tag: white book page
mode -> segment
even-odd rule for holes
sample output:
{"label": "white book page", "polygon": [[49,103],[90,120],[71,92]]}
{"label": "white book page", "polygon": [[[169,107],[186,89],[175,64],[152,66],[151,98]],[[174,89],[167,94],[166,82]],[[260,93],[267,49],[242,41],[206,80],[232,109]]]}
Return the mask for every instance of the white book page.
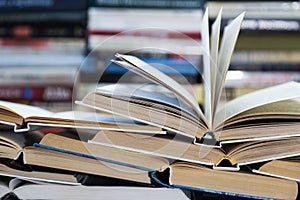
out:
{"label": "white book page", "polygon": [[[180,97],[187,103],[188,103],[204,122],[206,122],[207,121],[195,98],[182,86],[177,82],[171,78],[150,65],[135,57],[134,56],[124,55],[117,54],[116,56],[121,59],[136,67],[138,69],[143,73],[144,73],[156,82],[173,92]],[[135,72],[135,70],[132,71]]]}
{"label": "white book page", "polygon": [[231,101],[226,104],[217,112],[216,119],[215,123],[216,127],[221,125],[224,122],[232,117],[236,116],[236,115],[253,108],[267,104],[280,101],[292,99],[300,97],[300,83],[294,82],[290,82],[256,91],[242,96],[235,99]]}
{"label": "white book page", "polygon": [[148,91],[141,86],[138,87],[136,86],[117,84],[113,84],[111,85],[103,86],[97,88],[96,93],[102,95],[119,98],[137,103],[139,102],[137,101],[143,101],[147,102],[148,105],[152,103],[169,106],[177,108],[178,110],[182,110],[190,114],[195,118],[199,120],[199,117],[191,107],[184,102],[181,101],[181,99],[177,99],[173,92],[170,92],[167,88],[160,86],[164,89],[161,91]]}
{"label": "white book page", "polygon": [[3,101],[0,100],[0,108],[3,109],[8,110],[17,114],[25,118],[33,116],[36,116],[49,117],[53,115],[53,113],[49,111],[38,107],[27,105]]}
{"label": "white book page", "polygon": [[[56,183],[60,184],[77,185],[82,185],[79,183],[77,183],[75,176],[68,174],[62,174],[50,172],[30,171],[16,170],[18,169],[10,168],[3,164],[0,164],[0,174],[1,176],[12,177],[16,178],[20,180],[39,181],[43,183]],[[15,185],[11,187],[15,188]]]}
{"label": "white book page", "polygon": [[14,190],[15,194],[21,199],[50,199],[63,200],[67,199],[78,200],[86,199],[93,200],[105,199],[126,200],[139,200],[141,199],[146,200],[161,199],[184,200],[188,200],[187,196],[179,189],[162,188],[140,187],[119,187],[97,186],[71,186],[55,184],[32,184],[28,183]]}
{"label": "white book page", "polygon": [[221,8],[217,17],[212,26],[211,35],[211,41],[210,60],[210,71],[211,95],[211,109],[212,115],[211,119],[213,122],[216,107],[214,104],[215,95],[214,90],[215,92],[215,85],[216,81],[217,73],[219,73],[217,68],[218,66],[218,52],[219,48],[220,32],[221,22],[222,10]]}
{"label": "white book page", "polygon": [[228,69],[233,52],[238,36],[240,29],[241,24],[244,17],[245,13],[242,13],[232,21],[229,25],[225,27],[221,43],[218,60],[217,67],[218,65],[218,70],[216,74],[215,90],[214,101],[215,111],[216,109],[220,100],[222,90],[225,80]]}
{"label": "white book page", "polygon": [[212,91],[211,84],[211,77],[210,58],[210,54],[209,35],[209,23],[208,14],[208,10],[207,8],[203,17],[201,28],[201,43],[203,50],[204,48],[203,61],[203,74],[202,79],[203,77],[204,96],[205,100],[204,101],[204,109],[205,113],[204,113],[208,123],[210,129],[212,123],[211,118],[211,107],[212,103],[211,95]]}
{"label": "white book page", "polygon": [[114,123],[114,122],[113,118],[109,115],[97,113],[95,112],[77,111],[67,111],[63,112],[59,112],[54,114],[53,117],[54,118],[70,120],[79,121],[98,122],[103,122]]}
{"label": "white book page", "polygon": [[8,179],[6,179],[2,177],[0,177],[1,178],[0,183],[0,198],[7,194],[7,193],[11,192],[11,191],[8,186]]}
{"label": "white book page", "polygon": [[255,173],[263,175],[275,177],[283,179],[285,179],[293,181],[300,182],[300,179],[290,177],[286,176],[278,175],[273,173],[269,173],[267,172],[261,171],[254,169],[252,169],[252,172]]}

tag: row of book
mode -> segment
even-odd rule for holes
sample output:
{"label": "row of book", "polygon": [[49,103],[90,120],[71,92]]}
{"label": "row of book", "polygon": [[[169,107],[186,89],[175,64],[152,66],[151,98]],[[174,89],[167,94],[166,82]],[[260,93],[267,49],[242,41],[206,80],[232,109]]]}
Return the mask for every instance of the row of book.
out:
{"label": "row of book", "polygon": [[52,108],[56,110],[63,109],[70,109],[72,100],[76,93],[75,87],[78,76],[78,69],[83,59],[84,47],[84,42],[82,39],[52,38],[48,38],[38,39],[32,38],[22,42],[12,39],[13,43],[7,43],[9,39],[1,39],[2,43],[0,53],[1,62],[0,67],[1,74],[0,79],[1,84],[0,93],[1,100],[5,100],[25,103],[33,105],[38,105],[47,108]]}
{"label": "row of book", "polygon": [[[160,1],[152,0],[141,3],[137,1],[79,1],[69,7],[70,1],[48,1],[20,3],[3,0],[1,4],[3,31],[1,42],[1,47],[18,46],[29,54],[28,59],[19,55],[21,50],[15,49],[1,54],[11,60],[19,59],[28,60],[32,54],[39,54],[42,46],[47,47],[50,55],[54,53],[49,46],[68,46],[69,41],[52,38],[72,37],[74,42],[80,40],[81,46],[74,45],[71,51],[78,50],[78,61],[70,71],[71,77],[76,70],[76,65],[80,72],[80,81],[86,84],[100,82],[141,82],[140,78],[127,73],[128,71],[117,67],[110,62],[115,52],[134,54],[145,61],[167,66],[160,69],[183,84],[194,85],[203,83],[201,75],[203,68],[200,27],[204,6],[209,7],[211,11],[209,17],[214,18],[218,9],[223,7],[225,17],[222,21],[222,27],[227,24],[235,13],[246,10],[246,16],[241,28],[241,35],[237,43],[237,50],[234,54],[230,67],[232,80],[225,84],[230,92],[231,87],[256,89],[271,85],[283,77],[297,81],[298,62],[298,31],[292,28],[297,27],[297,2],[249,2],[240,4],[234,1],[229,2],[219,1],[205,1],[194,0],[183,3],[179,1]],[[13,85],[4,86],[1,98],[7,100],[13,100],[31,103],[37,100],[29,101],[31,94],[42,93],[51,90],[53,94],[58,94],[62,90],[66,97],[66,93],[82,96],[81,91],[74,90],[71,81],[68,85],[58,81],[55,90],[47,89],[45,84],[39,90],[35,89],[34,84],[23,82],[29,87],[21,87]],[[261,24],[260,20],[268,20],[268,24],[275,25],[263,30],[254,28]],[[41,58],[40,65],[46,65],[57,59],[52,59],[51,55],[47,60],[46,56]],[[42,26],[53,29],[45,32],[53,33],[42,35],[38,32],[44,30]],[[70,48],[66,48],[64,60],[75,59],[67,54]],[[34,70],[29,62],[27,68],[23,68],[24,73]],[[266,84],[262,77],[266,76],[275,78]],[[281,24],[287,26],[291,24],[291,28],[275,29]],[[55,50],[54,57],[60,57],[61,50]],[[46,66],[43,73],[53,73],[49,71],[50,66]],[[11,66],[19,66],[19,60]],[[8,56],[7,54],[15,55],[16,59]],[[53,30],[58,25],[61,29]],[[65,62],[60,62],[65,69]],[[82,58],[88,54],[86,61]],[[29,52],[30,48],[37,50]],[[3,64],[3,70],[8,68]],[[253,77],[253,83],[248,82]],[[63,89],[57,86],[63,84]],[[13,27],[5,28],[8,24]],[[17,14],[11,11],[18,10]],[[40,79],[45,78],[41,74]],[[34,105],[41,105],[39,102]],[[73,26],[74,30],[68,26]],[[70,94],[68,100],[72,98]],[[34,76],[38,77],[39,73]],[[12,90],[11,94],[8,90]]]}
{"label": "row of book", "polygon": [[74,85],[78,76],[77,71],[83,59],[85,51],[85,43],[87,19],[87,1],[81,0],[75,2],[67,0],[17,1],[0,0],[0,52],[1,62],[0,67],[1,75],[0,80],[1,84],[0,93],[0,99],[34,105],[53,110],[69,110],[72,106],[72,100],[76,93]]}
{"label": "row of book", "polygon": [[79,37],[84,38],[85,36],[87,17],[86,13],[87,3],[85,0],[80,0],[75,2],[67,0],[61,1],[54,0],[40,1],[13,1],[1,0],[0,5],[1,16],[0,17],[0,37],[15,37],[19,38],[36,37]]}

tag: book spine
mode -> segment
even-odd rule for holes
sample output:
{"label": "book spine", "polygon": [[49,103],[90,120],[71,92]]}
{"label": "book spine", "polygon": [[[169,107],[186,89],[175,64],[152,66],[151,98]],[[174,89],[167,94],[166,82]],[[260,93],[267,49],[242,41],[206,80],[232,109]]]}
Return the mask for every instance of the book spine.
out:
{"label": "book spine", "polygon": [[292,71],[296,72],[300,70],[300,68],[299,63],[281,63],[263,62],[261,63],[233,63],[231,64],[229,69],[232,70],[251,71],[270,71],[268,72],[275,71],[279,71],[283,72]]}
{"label": "book spine", "polygon": [[203,0],[187,0],[183,1],[177,0],[142,0],[144,1],[136,0],[89,0],[89,6],[94,7],[104,7],[133,8],[153,8],[158,9],[162,8],[183,9],[187,9],[204,8],[204,5],[205,1]]}
{"label": "book spine", "polygon": [[53,12],[55,11],[47,11],[43,12],[20,12],[0,13],[0,37],[77,37],[81,38],[85,37],[86,33],[87,19],[87,15],[86,11],[73,11],[69,12],[61,11]]}
{"label": "book spine", "polygon": [[[274,33],[282,33],[280,32],[287,33],[298,33],[300,30],[300,19],[279,19],[273,18],[269,19],[265,18],[245,18],[243,22],[242,23],[241,29],[242,33],[257,33],[257,32],[261,33],[265,33],[269,34],[271,30]],[[228,18],[224,18],[223,21],[222,25],[222,29],[231,22],[232,19]]]}
{"label": "book spine", "polygon": [[[91,8],[88,12],[89,19],[88,23],[88,27],[89,35],[114,35],[125,31],[124,35],[125,34],[129,34],[132,36],[137,36],[156,37],[158,36],[166,38],[171,38],[173,33],[174,37],[180,37],[180,35],[176,34],[174,36],[174,32],[182,33],[186,35],[195,39],[199,39],[201,34],[198,26],[203,14],[202,10],[186,10],[178,12],[176,9],[163,9],[159,10],[155,9],[134,9],[128,8],[124,9],[120,8]],[[114,20],[117,23],[109,23]],[[146,21],[147,26],[144,25]],[[147,30],[147,32],[142,30]],[[176,21],[173,20],[176,18]],[[161,29],[165,31],[161,31]],[[169,33],[165,32],[169,31]]]}
{"label": "book spine", "polygon": [[276,32],[270,31],[266,34],[262,34],[258,31],[254,31],[250,34],[244,33],[242,31],[236,45],[236,50],[268,50],[272,51],[277,50],[286,50],[290,51],[292,50],[299,51],[300,49],[300,44],[299,46],[300,41],[299,32],[288,33],[286,32]]}
{"label": "book spine", "polygon": [[[170,75],[180,75],[178,74],[185,75],[191,75],[198,76],[199,74],[199,70],[197,70],[199,65],[199,64],[196,60],[192,61],[188,61],[181,59],[173,59],[169,58],[165,59],[147,58],[140,58],[145,62],[150,64],[158,69],[164,73]],[[114,63],[107,63],[108,66],[107,73],[119,74],[123,74],[127,72],[128,72],[128,70]]]}
{"label": "book spine", "polygon": [[[116,30],[100,30],[96,29],[98,30],[88,30],[88,32],[87,34],[91,36],[114,36],[119,34],[127,30],[120,30],[122,29]],[[151,32],[153,33],[148,32],[145,36],[156,38],[163,38],[176,39],[178,36],[178,34],[171,34],[173,33],[166,34],[162,34],[158,32]],[[186,36],[197,40],[201,39],[201,33],[196,31],[181,31],[179,32]],[[128,37],[128,35],[135,36],[140,36],[145,34],[136,30],[128,32],[125,32],[125,33]]]}
{"label": "book spine", "polygon": [[45,24],[41,25],[34,24],[18,25],[14,25],[1,26],[0,29],[0,37],[9,37],[18,38],[27,37],[25,38],[32,37],[58,37],[79,38],[84,38],[86,35],[86,28],[85,24],[78,23],[70,24],[58,24],[48,23],[46,27]]}
{"label": "book spine", "polygon": [[86,20],[87,14],[86,16],[86,11],[68,11],[70,12],[62,11],[45,11],[43,12],[16,12],[4,13],[0,13],[0,23],[3,24],[10,23],[14,24],[25,23],[37,23],[39,24],[43,22],[45,23],[48,22],[54,22],[62,24],[76,22],[76,23],[81,22],[85,22]]}
{"label": "book spine", "polygon": [[223,17],[232,18],[236,16],[245,10],[247,18],[277,18],[284,19],[299,18],[299,3],[291,1],[256,1],[258,0],[246,1],[241,2],[236,0],[226,1],[219,0],[217,1],[208,1],[206,6],[210,8],[209,12],[211,18],[215,18],[219,12],[220,8],[223,8],[223,14],[222,12]]}
{"label": "book spine", "polygon": [[18,11],[51,11],[49,10],[54,11],[61,10],[59,11],[80,10],[85,10],[87,6],[87,1],[85,0],[75,0],[77,1],[71,0],[39,0],[41,1],[29,0],[26,1],[22,0],[0,0],[0,11],[1,13],[5,12]]}
{"label": "book spine", "polygon": [[265,87],[280,84],[285,82],[294,81],[300,81],[300,73],[298,72],[271,72],[273,71],[267,72],[260,72],[240,71],[228,71],[227,78],[226,77],[225,87],[254,87],[258,88],[261,87]]}
{"label": "book spine", "polygon": [[232,62],[245,63],[251,62],[258,63],[264,63],[268,62],[277,63],[299,63],[300,61],[300,56],[299,58],[300,51],[288,50],[283,50],[263,51],[257,51],[254,50],[250,51],[237,51],[233,54],[232,61]]}
{"label": "book spine", "polygon": [[72,101],[73,93],[73,87],[69,86],[58,86],[52,85],[54,86],[35,87],[13,86],[0,86],[0,99],[2,100],[6,100],[11,101],[9,100],[18,101],[39,101],[44,102],[42,101],[51,102],[67,102]]}
{"label": "book spine", "polygon": [[[33,56],[40,55],[77,55],[80,57],[84,56],[82,54],[85,47],[85,44],[82,38],[26,38],[26,40],[19,40],[15,38],[0,38],[0,46],[4,48],[0,48],[0,55],[8,55],[12,56],[21,55],[29,55]],[[76,60],[78,59],[73,59]]]}

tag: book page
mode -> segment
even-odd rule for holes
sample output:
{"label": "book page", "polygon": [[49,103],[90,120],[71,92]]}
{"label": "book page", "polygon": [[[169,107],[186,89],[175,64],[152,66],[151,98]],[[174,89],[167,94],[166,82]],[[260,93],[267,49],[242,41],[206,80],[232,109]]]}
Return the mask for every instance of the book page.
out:
{"label": "book page", "polygon": [[254,172],[265,174],[271,176],[288,179],[291,180],[295,181],[300,182],[300,162],[298,161],[294,161],[291,159],[283,159],[281,160],[273,160],[267,163],[262,166],[257,170],[254,170]]}
{"label": "book page", "polygon": [[38,181],[44,182],[47,183],[55,183],[73,185],[81,185],[79,184],[74,176],[70,174],[65,174],[52,172],[36,171],[28,171],[21,169],[15,169],[7,166],[3,164],[0,164],[0,175],[2,176],[11,177],[15,177],[23,180]]}
{"label": "book page", "polygon": [[102,113],[93,112],[79,111],[67,111],[63,112],[54,113],[53,118],[55,118],[67,120],[81,121],[92,122],[107,123],[116,124],[114,123],[123,124],[132,124],[133,122],[132,120],[115,116]]}
{"label": "book page", "polygon": [[[278,116],[283,119],[288,117],[289,118],[300,118],[300,99],[290,99],[286,100],[280,101],[270,103],[250,109],[232,117],[229,122],[235,123],[237,120],[241,121],[245,120],[249,120],[253,119],[254,120],[258,119],[258,115],[263,117],[264,119],[269,118],[276,117],[276,115],[278,119]],[[279,123],[279,121],[276,122]]]}
{"label": "book page", "polygon": [[203,59],[203,73],[202,80],[203,78],[204,96],[204,109],[205,113],[204,113],[208,123],[210,130],[211,124],[211,104],[212,106],[211,100],[212,102],[211,95],[212,91],[211,84],[211,77],[210,58],[210,54],[209,35],[209,23],[208,14],[208,10],[207,8],[203,17],[201,28],[201,43],[203,50],[204,48]]}
{"label": "book page", "polygon": [[[58,200],[69,199],[77,200],[82,199],[96,200],[100,199],[131,200],[146,200],[161,199],[184,200],[188,200],[190,199],[179,189],[144,187],[134,187],[116,186],[112,187],[106,186],[94,186],[90,187],[84,186],[72,186],[53,184],[32,184],[28,183],[16,189],[15,189],[14,193],[21,199],[45,199],[45,197],[48,199],[54,199]],[[48,194],[47,196],[44,194]]]}
{"label": "book page", "polygon": [[221,43],[217,65],[218,67],[216,74],[215,90],[214,97],[214,104],[213,102],[214,107],[213,110],[215,111],[217,110],[218,102],[220,101],[221,95],[229,65],[238,36],[240,29],[241,24],[244,17],[245,13],[242,13],[236,18],[228,25],[225,27]]}
{"label": "book page", "polygon": [[96,92],[102,94],[106,94],[110,96],[114,96],[120,98],[133,102],[141,102],[141,104],[146,104],[153,105],[154,107],[155,104],[168,106],[173,107],[179,110],[182,110],[190,114],[195,118],[199,120],[200,120],[197,114],[191,107],[184,102],[177,98],[176,95],[163,87],[164,90],[160,91],[148,91],[141,86],[138,87],[133,85],[112,84],[107,86],[99,87],[97,88]]}
{"label": "book page", "polygon": [[[244,197],[243,200],[246,197],[253,199],[296,199],[298,192],[298,186],[296,182],[264,176],[260,176],[253,174],[238,172],[231,172],[219,170],[213,170],[209,168],[199,165],[187,163],[177,162],[171,165],[172,169],[172,175],[170,179],[171,184],[177,185],[181,185],[186,186],[192,188],[199,188],[200,192],[202,190],[210,191],[214,193],[234,195],[232,198],[232,199],[236,199],[234,197]],[[229,195],[227,199],[231,199],[230,197]]]}
{"label": "book page", "polygon": [[9,185],[9,179],[6,177],[1,177],[0,175],[0,198],[1,198],[8,193],[11,192],[11,191],[8,185]]}
{"label": "book page", "polygon": [[16,134],[12,132],[6,131],[1,131],[0,140],[0,144],[3,145],[20,150],[24,147],[26,146],[26,135],[29,135],[27,134]]}
{"label": "book page", "polygon": [[3,109],[8,110],[21,116],[24,118],[25,118],[33,116],[41,116],[45,117],[52,116],[53,114],[53,113],[49,111],[38,107],[27,105],[3,101],[0,100],[0,109]]}
{"label": "book page", "polygon": [[300,155],[300,137],[290,137],[290,138],[274,140],[257,141],[251,142],[242,143],[238,145],[236,145],[232,148],[228,150],[227,156],[232,159],[241,166],[242,165],[246,165],[254,163],[258,163],[272,160],[292,157]]}
{"label": "book page", "polygon": [[219,159],[225,155],[220,149],[212,146],[198,145],[192,144],[192,141],[186,141],[182,139],[178,138],[157,137],[153,136],[152,137],[128,133],[122,133],[110,131],[100,131],[93,139],[88,141],[88,143],[95,144],[101,146],[105,146],[123,150],[137,152],[141,153],[145,155],[157,156],[171,159],[184,161],[202,164],[213,166]]}
{"label": "book page", "polygon": [[250,109],[267,104],[275,102],[298,98],[300,97],[300,83],[294,82],[289,82],[283,84],[256,91],[242,96],[235,99],[231,101],[226,104],[218,111],[216,116],[215,127],[220,126],[222,123],[239,114]]}
{"label": "book page", "polygon": [[[64,151],[82,157],[96,158],[100,161],[110,162],[115,163],[119,163],[121,167],[121,165],[127,164],[128,167],[142,167],[146,168],[150,170],[155,170],[160,169],[160,167],[168,166],[169,162],[166,159],[154,156],[145,155],[131,151],[125,151],[120,149],[97,145],[88,143],[54,134],[47,134],[39,144],[47,146],[51,148],[55,148],[59,151]],[[121,135],[123,133],[118,133]]]}
{"label": "book page", "polygon": [[143,73],[147,74],[154,82],[158,83],[173,92],[180,97],[187,103],[192,107],[192,108],[206,124],[208,124],[206,119],[195,98],[182,86],[177,82],[168,76],[153,67],[139,59],[133,56],[126,55],[122,55],[118,54],[117,57],[129,63],[138,69]]}
{"label": "book page", "polygon": [[217,66],[218,68],[218,54],[219,46],[220,32],[221,22],[222,10],[221,8],[216,19],[212,26],[211,35],[211,39],[210,62],[210,80],[211,88],[210,86],[211,104],[211,121],[213,121],[215,112],[217,112],[213,109],[216,109],[215,104],[214,106],[215,92],[214,94],[215,89],[216,79],[218,71]]}

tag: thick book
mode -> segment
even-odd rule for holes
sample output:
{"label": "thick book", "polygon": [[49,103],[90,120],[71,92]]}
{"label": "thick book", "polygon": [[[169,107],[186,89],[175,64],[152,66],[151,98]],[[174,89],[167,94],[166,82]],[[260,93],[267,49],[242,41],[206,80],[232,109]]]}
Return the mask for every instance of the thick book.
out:
{"label": "thick book", "polygon": [[77,111],[52,112],[48,110],[33,106],[10,102],[4,101],[0,101],[0,123],[12,126],[15,132],[22,132],[43,127],[54,127],[77,128],[83,129],[116,130],[126,130],[130,132],[157,133],[165,133],[162,129],[144,124],[138,123],[128,119],[115,117],[108,115],[95,112]]}
{"label": "thick book", "polygon": [[209,39],[208,16],[208,11],[204,15],[202,25],[202,35],[203,61],[204,66],[202,75],[203,79],[205,103],[204,104],[204,111],[200,108],[196,100],[184,87],[168,76],[136,57],[129,55],[116,54],[117,59],[113,62],[165,88],[165,92],[148,92],[139,88],[122,87],[117,84],[100,88],[86,95],[81,101],[77,101],[77,104],[129,118],[153,125],[185,136],[194,139],[194,143],[205,143],[207,137],[214,138],[220,147],[224,143],[229,143],[270,138],[282,138],[294,136],[299,136],[300,103],[297,99],[300,95],[300,84],[296,82],[290,82],[260,90],[247,94],[225,103],[221,102],[221,96],[224,89],[224,84],[230,61],[244,15],[243,13],[233,20],[224,30],[221,43],[220,38],[221,10],[212,27],[211,36]]}
{"label": "thick book", "polygon": [[81,183],[77,181],[77,179],[74,174],[70,173],[62,173],[54,172],[50,170],[49,171],[33,170],[27,167],[19,165],[12,167],[15,164],[8,164],[11,166],[9,166],[5,164],[0,164],[0,176],[7,177],[16,178],[33,182],[38,182],[47,184],[48,183],[52,184],[73,185],[81,185]]}
{"label": "thick book", "polygon": [[[126,150],[105,146],[92,144],[54,134],[47,134],[40,142],[35,144],[35,148],[40,149],[40,152],[46,151],[50,154],[55,155],[60,155],[60,160],[63,156],[66,159],[72,159],[78,165],[71,164],[68,168],[74,170],[90,170],[91,175],[96,173],[110,177],[123,179],[143,183],[153,183],[168,187],[185,189],[204,192],[243,197],[290,199],[296,199],[298,192],[298,186],[295,181],[272,177],[254,174],[249,171],[244,170],[237,172],[218,170],[214,170],[208,167],[194,163],[177,161],[158,156],[149,155],[139,152],[135,152],[128,149]],[[58,168],[66,167],[67,165],[61,162],[55,163],[41,157],[38,161],[29,155],[29,162],[32,164]],[[78,161],[84,158],[89,165],[84,164],[84,168],[79,169]],[[98,165],[90,166],[93,161],[98,162]],[[97,171],[92,171],[91,167],[95,167]],[[54,158],[50,160],[58,160],[57,156]],[[108,167],[105,171],[103,166]]]}
{"label": "thick book", "polygon": [[[17,177],[21,179],[27,180],[57,183],[64,184],[78,184],[74,177],[77,173],[83,173],[93,175],[100,175],[104,177],[108,177],[125,180],[145,185],[151,185],[151,181],[149,178],[149,169],[147,165],[158,168],[167,164],[164,159],[157,159],[156,164],[148,163],[140,163],[146,160],[151,160],[151,156],[144,155],[134,152],[129,152],[122,150],[100,146],[100,145],[89,144],[78,139],[77,135],[70,132],[63,133],[64,136],[49,133],[43,136],[38,132],[20,133],[7,132],[2,131],[1,135],[0,146],[0,163],[4,163],[0,167],[0,174],[4,176],[13,177]],[[141,162],[136,164],[134,168],[132,164],[120,165],[121,161],[123,163],[132,159],[140,161]],[[119,162],[112,161],[121,157],[124,159]],[[97,152],[96,156],[93,155],[93,151]],[[94,149],[90,152],[93,147]]]}
{"label": "thick book", "polygon": [[73,173],[68,173],[57,170],[51,170],[35,169],[30,166],[24,164],[23,159],[25,160],[24,155],[26,150],[26,146],[31,146],[35,142],[39,142],[43,136],[40,132],[32,132],[28,134],[17,134],[9,132],[2,130],[0,138],[0,176],[10,177],[17,178],[24,180],[40,182],[47,183],[51,183],[69,185],[80,185]]}
{"label": "thick book", "polygon": [[260,163],[276,159],[289,158],[300,155],[300,137],[291,137],[283,139],[265,140],[252,141],[230,144],[223,144],[222,149],[207,145],[196,145],[179,137],[168,137],[164,135],[151,136],[147,135],[138,135],[133,133],[123,132],[123,133],[112,131],[102,131],[87,142],[89,143],[104,146],[137,152],[149,155],[160,156],[166,158],[200,164],[209,166],[215,169],[223,170],[238,171],[243,167],[251,164]]}

